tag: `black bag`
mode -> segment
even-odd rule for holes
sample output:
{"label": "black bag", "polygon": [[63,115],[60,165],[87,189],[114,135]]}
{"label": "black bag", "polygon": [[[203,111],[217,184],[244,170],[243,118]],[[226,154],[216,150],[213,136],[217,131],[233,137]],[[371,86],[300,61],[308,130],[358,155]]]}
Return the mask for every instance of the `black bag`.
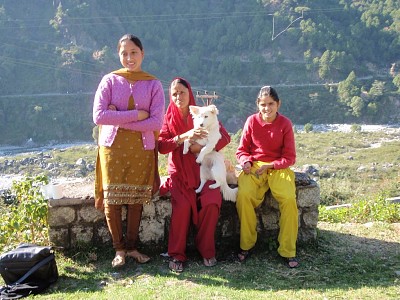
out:
{"label": "black bag", "polygon": [[0,256],[0,273],[7,286],[0,288],[0,299],[17,299],[32,294],[37,294],[41,292],[58,280],[58,271],[53,250],[52,247],[44,246],[40,246],[32,244],[21,244],[15,249],[5,253]]}

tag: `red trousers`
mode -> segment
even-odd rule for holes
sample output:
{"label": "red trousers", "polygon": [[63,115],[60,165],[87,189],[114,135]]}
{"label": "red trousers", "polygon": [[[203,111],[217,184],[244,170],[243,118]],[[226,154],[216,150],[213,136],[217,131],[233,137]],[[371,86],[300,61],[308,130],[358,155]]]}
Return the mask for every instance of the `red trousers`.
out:
{"label": "red trousers", "polygon": [[208,181],[199,195],[193,194],[194,199],[187,199],[181,191],[182,186],[173,183],[170,189],[171,194],[172,212],[169,231],[168,252],[169,256],[182,261],[186,260],[186,250],[187,238],[193,214],[192,209],[191,201],[196,201],[198,209],[198,219],[195,225],[196,233],[195,242],[198,250],[203,258],[210,258],[215,257],[216,253],[215,248],[215,231],[218,221],[222,200],[222,196],[219,188],[210,190],[209,185],[215,181]]}

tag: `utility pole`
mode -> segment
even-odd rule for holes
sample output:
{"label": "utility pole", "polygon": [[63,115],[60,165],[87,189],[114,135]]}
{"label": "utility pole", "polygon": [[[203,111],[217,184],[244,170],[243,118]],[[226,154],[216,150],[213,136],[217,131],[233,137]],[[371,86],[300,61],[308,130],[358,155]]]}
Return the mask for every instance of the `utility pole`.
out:
{"label": "utility pole", "polygon": [[203,105],[209,106],[214,100],[218,99],[219,96],[215,94],[217,93],[214,91],[212,95],[209,95],[207,91],[206,92],[205,90],[203,95],[200,95],[198,91],[196,93],[196,97],[197,99],[201,99],[203,103]]}

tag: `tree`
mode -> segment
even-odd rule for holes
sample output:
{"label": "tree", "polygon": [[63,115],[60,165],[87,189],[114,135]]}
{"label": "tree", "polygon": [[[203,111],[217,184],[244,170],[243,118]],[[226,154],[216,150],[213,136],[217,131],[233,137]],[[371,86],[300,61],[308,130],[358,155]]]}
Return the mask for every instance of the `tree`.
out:
{"label": "tree", "polygon": [[375,115],[377,113],[378,109],[378,107],[376,103],[374,102],[370,102],[367,106],[368,113],[371,115]]}
{"label": "tree", "polygon": [[326,50],[321,57],[318,62],[319,64],[319,69],[318,71],[320,78],[325,79],[327,79],[330,73],[331,66],[330,61],[330,51],[328,50]]}
{"label": "tree", "polygon": [[61,2],[60,2],[57,8],[56,14],[55,14],[54,18],[49,21],[49,23],[59,34],[60,30],[60,26],[62,25],[64,17],[66,16],[66,14],[63,10],[63,8]]}
{"label": "tree", "polygon": [[385,86],[385,82],[381,81],[375,80],[372,85],[369,92],[369,95],[374,98],[377,98],[383,95],[384,94]]}
{"label": "tree", "polygon": [[353,96],[350,103],[350,107],[352,108],[352,115],[357,116],[355,117],[359,117],[362,115],[362,111],[365,106],[365,104],[362,98],[358,96]]}
{"label": "tree", "polygon": [[397,87],[399,92],[400,92],[400,74],[396,75],[393,79],[393,81],[392,81],[395,86]]}
{"label": "tree", "polygon": [[338,88],[338,92],[339,102],[340,102],[349,106],[351,106],[351,102],[353,97],[355,96],[359,96],[360,92],[360,89],[357,84],[355,72],[353,71],[352,71],[345,80],[339,83]]}

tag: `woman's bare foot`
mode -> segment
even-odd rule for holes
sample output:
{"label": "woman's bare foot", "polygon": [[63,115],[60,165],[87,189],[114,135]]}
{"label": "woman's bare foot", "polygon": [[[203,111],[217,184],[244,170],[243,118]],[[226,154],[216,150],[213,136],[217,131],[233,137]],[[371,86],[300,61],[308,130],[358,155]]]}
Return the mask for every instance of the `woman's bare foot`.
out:
{"label": "woman's bare foot", "polygon": [[126,254],[125,251],[116,251],[116,254],[112,262],[112,267],[115,268],[123,266],[125,263],[125,258]]}
{"label": "woman's bare foot", "polygon": [[207,259],[208,258],[203,258],[203,262],[206,267],[212,267],[216,265],[217,263],[217,261],[215,257],[214,257]]}
{"label": "woman's bare foot", "polygon": [[131,250],[127,252],[126,256],[134,258],[136,261],[137,262],[141,264],[147,263],[150,259],[151,258],[146,255],[141,253],[137,250]]}

